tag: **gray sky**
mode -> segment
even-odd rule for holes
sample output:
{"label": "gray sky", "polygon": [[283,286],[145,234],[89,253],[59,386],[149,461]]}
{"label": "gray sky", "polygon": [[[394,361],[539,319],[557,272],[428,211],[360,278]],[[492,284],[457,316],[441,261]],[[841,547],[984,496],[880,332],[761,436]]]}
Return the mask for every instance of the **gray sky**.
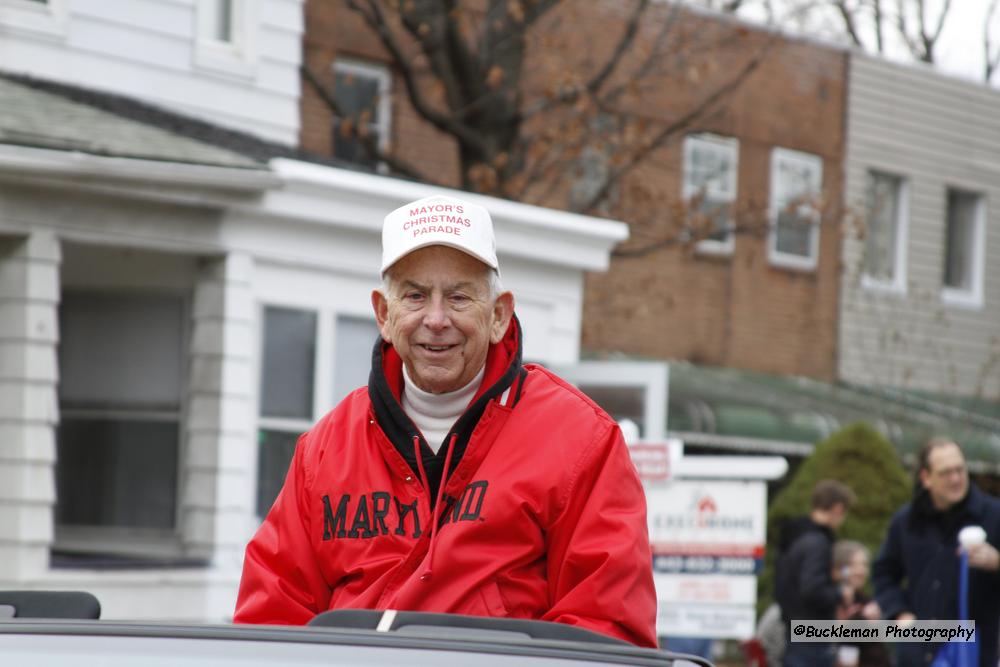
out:
{"label": "gray sky", "polygon": [[[983,25],[989,0],[953,0],[936,50],[937,66],[940,70],[953,75],[981,82],[983,78],[984,55],[983,42]],[[791,32],[802,32],[818,37],[831,39],[838,30],[843,35],[842,23],[838,15],[831,13],[822,19],[814,15],[810,21],[798,22],[790,12],[792,7],[806,3],[811,0],[747,0],[745,8],[740,11],[740,15],[749,20],[766,20],[767,13],[765,8],[769,3],[780,18],[778,22]],[[898,37],[893,26],[887,26],[885,33],[889,44],[886,55],[891,59],[903,61],[912,61]],[[936,21],[945,0],[926,0],[929,21]],[[991,32],[994,40],[1000,42],[1000,9],[991,22]],[[874,52],[874,40],[869,26],[863,26],[861,30],[866,43],[872,44],[868,51]],[[713,0],[687,0],[693,4],[712,6]],[[892,0],[884,0],[883,4],[889,9],[894,9],[896,3]],[[993,86],[1000,87],[1000,74],[993,74]],[[714,0],[718,4],[723,0]]]}

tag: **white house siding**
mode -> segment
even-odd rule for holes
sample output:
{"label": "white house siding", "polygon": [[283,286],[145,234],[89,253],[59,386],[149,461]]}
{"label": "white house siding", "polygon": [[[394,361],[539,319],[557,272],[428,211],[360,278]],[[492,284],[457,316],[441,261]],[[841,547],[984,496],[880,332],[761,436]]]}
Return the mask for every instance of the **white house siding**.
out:
{"label": "white house siding", "polygon": [[[371,319],[370,292],[378,284],[379,234],[383,215],[400,204],[440,190],[384,177],[279,160],[266,172],[65,154],[65,162],[56,170],[58,152],[0,145],[0,588],[61,588],[90,590],[101,600],[104,618],[225,621],[232,613],[245,543],[259,524],[256,508],[262,313],[266,306],[302,307],[318,314],[313,420],[333,407],[337,316]],[[61,535],[55,529],[58,310],[61,294],[67,290],[167,292],[184,295],[187,303],[180,417],[180,455],[174,556],[198,561],[183,567],[90,570],[85,559],[51,567],[50,551]],[[517,295],[526,338],[525,357],[551,364],[577,361],[583,271],[605,269],[611,246],[626,236],[625,225],[460,193],[485,205],[494,215],[504,281]],[[14,169],[15,164],[36,165],[48,165],[34,172]]]}
{"label": "white house siding", "polygon": [[[1000,236],[1000,91],[970,82],[949,78],[924,67],[898,65],[856,54],[851,57],[846,174],[846,193],[849,211],[844,244],[844,269],[840,326],[840,376],[849,381],[993,398],[1000,397]],[[869,169],[902,176],[909,186],[905,293],[894,293],[862,286],[860,275],[864,246],[851,214],[864,215],[866,178]],[[951,187],[983,194],[986,210],[983,299],[982,307],[964,307],[944,303],[941,293],[944,266],[947,189]]]}
{"label": "white house siding", "polygon": [[53,535],[51,509],[55,500],[54,482],[51,471],[55,455],[54,426],[58,418],[56,402],[57,365],[56,357],[60,251],[57,239],[50,232],[40,231],[15,235],[3,234],[5,212],[0,206],[0,563],[5,577],[32,577],[43,571],[48,564],[48,551]]}
{"label": "white house siding", "polygon": [[303,25],[302,0],[245,0],[249,9],[248,38],[244,56],[214,57],[199,45],[197,37],[197,0],[129,0],[121,3],[104,0],[51,0],[53,15],[46,20],[47,9],[30,11],[32,3],[21,0],[0,0],[0,69],[99,90],[120,93],[217,124],[289,145],[297,145],[299,125],[299,70]]}

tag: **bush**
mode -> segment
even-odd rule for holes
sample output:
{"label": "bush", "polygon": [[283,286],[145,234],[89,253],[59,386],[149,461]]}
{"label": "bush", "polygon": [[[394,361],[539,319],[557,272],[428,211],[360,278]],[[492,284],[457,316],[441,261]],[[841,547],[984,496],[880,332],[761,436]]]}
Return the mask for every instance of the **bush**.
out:
{"label": "bush", "polygon": [[801,464],[790,481],[769,504],[765,566],[758,580],[758,616],[773,600],[773,577],[774,559],[777,554],[779,534],[778,524],[784,519],[809,513],[810,498],[813,487],[820,479],[834,479],[846,484],[855,492],[857,499],[836,537],[856,540],[868,546],[874,559],[884,537],[891,517],[912,495],[912,479],[904,469],[892,444],[867,423],[859,422],[845,427],[817,445],[812,455]]}

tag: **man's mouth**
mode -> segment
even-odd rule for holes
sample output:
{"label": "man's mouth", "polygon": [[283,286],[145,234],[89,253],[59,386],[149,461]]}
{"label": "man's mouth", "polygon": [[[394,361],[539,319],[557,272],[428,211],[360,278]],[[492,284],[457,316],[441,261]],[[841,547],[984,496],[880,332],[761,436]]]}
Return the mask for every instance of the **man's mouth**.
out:
{"label": "man's mouth", "polygon": [[451,349],[457,346],[455,345],[434,345],[423,344],[419,345],[426,350],[432,352],[443,352]]}

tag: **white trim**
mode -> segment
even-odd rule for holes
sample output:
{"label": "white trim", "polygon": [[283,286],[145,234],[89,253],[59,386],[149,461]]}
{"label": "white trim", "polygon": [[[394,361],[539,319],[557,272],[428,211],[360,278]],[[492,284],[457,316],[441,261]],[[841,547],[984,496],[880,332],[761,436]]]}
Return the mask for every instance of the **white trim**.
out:
{"label": "white trim", "polygon": [[[959,289],[943,286],[941,290],[941,298],[944,305],[977,310],[982,310],[984,303],[984,289],[986,214],[986,198],[983,193],[955,188],[948,188],[946,192],[946,200],[948,191],[976,197],[976,208],[973,221],[974,229],[970,242],[971,248],[971,284],[969,289]],[[947,259],[947,237],[942,245],[943,253],[942,275]],[[945,236],[947,235],[948,213],[946,201],[945,208]]]}
{"label": "white trim", "polygon": [[644,361],[616,361],[588,360],[566,365],[553,365],[552,369],[563,379],[577,386],[584,385],[593,387],[636,388],[643,390],[643,421],[644,430],[642,442],[661,442],[666,437],[667,409],[669,394],[669,366],[666,362]]}
{"label": "white trim", "polygon": [[[392,78],[389,69],[384,65],[346,58],[338,58],[331,65],[335,82],[338,71],[350,75],[370,78],[376,80],[378,89],[375,116],[372,123],[378,133],[378,146],[384,153],[390,145],[390,137],[392,126],[391,84]],[[377,163],[376,168],[379,173],[388,173],[388,166],[383,163]],[[335,90],[330,90],[331,94],[335,96]]]}
{"label": "white trim", "polygon": [[[895,193],[897,210],[897,217],[895,221],[895,259],[892,280],[884,280],[868,275],[865,271],[866,265],[867,243],[863,241],[862,258],[861,285],[863,289],[875,292],[880,292],[903,296],[907,293],[908,257],[909,209],[910,204],[909,189],[909,180],[902,175],[879,169],[867,169],[866,180],[876,175],[897,179],[899,186]],[[867,198],[865,208],[865,215],[870,216]],[[870,186],[870,181],[866,181],[866,187]]]}
{"label": "white trim", "polygon": [[247,79],[255,77],[257,60],[258,0],[231,0],[231,23],[232,39],[228,41],[219,40],[212,32],[213,27],[212,14],[216,0],[197,0],[196,7],[194,33],[194,63],[197,68],[218,74]]}
{"label": "white trim", "polygon": [[67,35],[67,19],[66,0],[48,0],[44,3],[30,0],[0,0],[0,36],[6,32],[24,33],[36,37],[45,37],[59,40]]}
{"label": "white trim", "polygon": [[686,206],[696,196],[701,193],[702,188],[697,187],[689,181],[692,157],[695,149],[700,144],[701,148],[721,154],[731,161],[731,168],[724,188],[711,188],[711,184],[705,187],[706,193],[716,199],[725,201],[730,210],[727,216],[729,230],[723,240],[705,239],[696,243],[696,250],[701,253],[721,255],[731,255],[734,248],[733,217],[734,213],[731,208],[738,195],[739,140],[732,137],[725,137],[708,133],[686,135],[683,147],[682,186],[682,196]]}
{"label": "white trim", "polygon": [[785,202],[779,201],[780,185],[778,177],[779,165],[783,162],[793,163],[813,171],[817,196],[822,196],[823,176],[823,162],[821,156],[779,147],[772,148],[770,172],[769,224],[770,230],[768,236],[768,257],[772,265],[784,268],[811,271],[817,268],[819,253],[819,227],[821,220],[821,211],[813,211],[815,222],[809,229],[809,256],[804,256],[783,252],[777,249],[777,234],[778,215]]}
{"label": "white trim", "polygon": [[381,233],[382,222],[386,213],[410,201],[437,194],[452,196],[483,206],[490,212],[496,231],[498,252],[502,267],[505,257],[516,257],[587,270],[607,270],[610,262],[609,251],[615,244],[628,238],[628,227],[623,223],[388,177],[281,158],[270,161],[273,172],[286,184],[284,188],[268,192],[262,205],[234,205],[230,211],[274,218],[287,224],[290,220],[357,229],[376,235]]}
{"label": "white trim", "polygon": [[104,184],[109,180],[190,186],[198,188],[216,188],[239,192],[256,192],[281,185],[281,180],[266,169],[213,166],[174,162],[100,156],[86,153],[8,145],[0,145],[0,182],[7,171],[15,177],[37,176],[70,177],[77,184],[85,183]]}

